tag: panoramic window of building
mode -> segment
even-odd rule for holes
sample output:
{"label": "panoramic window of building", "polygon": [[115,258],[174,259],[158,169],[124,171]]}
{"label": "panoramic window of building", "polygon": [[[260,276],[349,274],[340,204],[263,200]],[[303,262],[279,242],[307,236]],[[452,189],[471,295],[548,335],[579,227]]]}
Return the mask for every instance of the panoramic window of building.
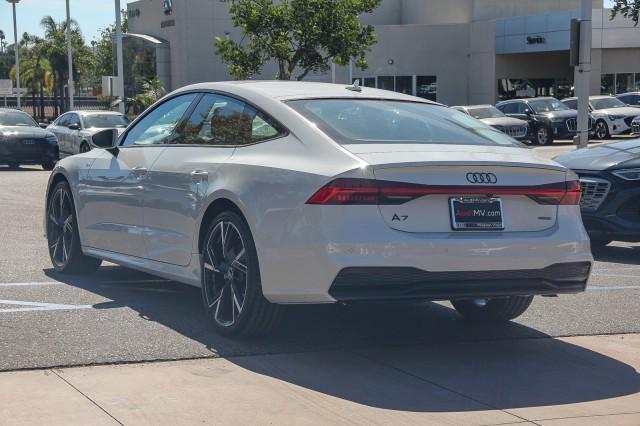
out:
{"label": "panoramic window of building", "polygon": [[436,76],[379,76],[375,77],[354,77],[353,81],[359,80],[361,85],[367,87],[376,87],[380,89],[393,91],[416,96],[435,101],[437,96],[437,80]]}
{"label": "panoramic window of building", "polygon": [[499,100],[507,100],[517,98],[524,98],[540,96],[551,96],[561,99],[568,97],[573,96],[573,82],[568,79],[564,78],[518,79],[512,79],[507,78],[498,80],[498,96]]}
{"label": "panoramic window of building", "polygon": [[612,95],[625,93],[627,92],[640,91],[640,73],[610,73],[601,75],[601,81],[600,94],[607,95]]}
{"label": "panoramic window of building", "polygon": [[417,76],[416,81],[416,96],[431,100],[436,102],[437,94],[437,80],[436,76]]}

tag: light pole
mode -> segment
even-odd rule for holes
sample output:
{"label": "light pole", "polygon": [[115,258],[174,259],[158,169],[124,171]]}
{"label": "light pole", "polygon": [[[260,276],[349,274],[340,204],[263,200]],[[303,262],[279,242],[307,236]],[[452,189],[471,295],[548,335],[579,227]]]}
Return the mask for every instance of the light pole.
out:
{"label": "light pole", "polygon": [[20,76],[19,49],[19,45],[17,33],[16,12],[16,4],[21,0],[7,0],[7,2],[11,3],[13,7],[13,12],[14,34],[14,45],[16,68],[16,75],[17,97],[17,108],[21,110],[21,99]]}
{"label": "light pole", "polygon": [[579,49],[579,60],[575,75],[576,84],[575,85],[578,102],[577,132],[579,139],[577,149],[588,148],[588,137],[589,129],[588,123],[589,117],[588,115],[590,88],[591,56],[592,50],[592,0],[582,0],[581,5]]}
{"label": "light pole", "polygon": [[74,88],[72,56],[71,24],[69,2],[69,0],[66,0],[66,33],[67,43],[68,65],[68,85],[69,105],[71,110],[75,109],[74,108]]}
{"label": "light pole", "polygon": [[115,0],[116,14],[116,45],[117,67],[117,83],[118,81],[117,93],[120,97],[119,110],[121,113],[125,113],[124,90],[124,75],[123,58],[122,35],[121,17],[120,4],[120,0]]}

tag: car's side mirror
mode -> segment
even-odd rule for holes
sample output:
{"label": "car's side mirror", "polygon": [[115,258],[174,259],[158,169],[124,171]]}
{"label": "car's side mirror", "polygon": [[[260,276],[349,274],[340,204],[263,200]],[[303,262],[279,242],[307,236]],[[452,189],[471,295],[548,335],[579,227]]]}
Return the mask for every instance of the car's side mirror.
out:
{"label": "car's side mirror", "polygon": [[117,148],[119,135],[117,130],[113,129],[108,129],[99,132],[93,135],[92,138],[93,144],[100,148],[106,149],[108,150]]}
{"label": "car's side mirror", "polygon": [[39,127],[43,129],[46,129],[47,128],[49,124],[47,123],[42,122],[38,123]]}
{"label": "car's side mirror", "polygon": [[530,116],[532,114],[531,110],[527,108],[527,109],[524,110],[525,115]]}
{"label": "car's side mirror", "polygon": [[80,125],[76,123],[73,123],[69,125],[68,124],[68,128],[71,130],[78,130],[80,129]]}

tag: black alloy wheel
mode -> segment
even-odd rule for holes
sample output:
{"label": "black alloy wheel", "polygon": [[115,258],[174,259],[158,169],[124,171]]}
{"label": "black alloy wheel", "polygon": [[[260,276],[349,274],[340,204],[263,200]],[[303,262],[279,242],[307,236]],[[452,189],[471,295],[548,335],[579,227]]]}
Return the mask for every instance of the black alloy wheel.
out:
{"label": "black alloy wheel", "polygon": [[49,197],[47,212],[46,226],[49,254],[54,269],[59,272],[74,274],[82,274],[95,272],[101,264],[101,260],[84,255],[81,250],[74,204],[70,187],[66,181],[62,181],[55,186]]}
{"label": "black alloy wheel", "polygon": [[547,126],[540,126],[536,129],[535,138],[535,144],[543,146],[548,145],[553,142],[553,138],[551,132]]}
{"label": "black alloy wheel", "polygon": [[594,134],[595,138],[599,140],[603,140],[609,138],[609,129],[607,123],[603,120],[598,120],[595,125],[595,130]]}
{"label": "black alloy wheel", "polygon": [[218,215],[210,225],[203,241],[201,260],[202,278],[202,296],[206,311],[215,328],[219,333],[230,336],[245,336],[262,334],[271,330],[277,325],[282,315],[282,307],[272,304],[265,299],[262,293],[256,249],[247,224],[238,214],[228,211]]}

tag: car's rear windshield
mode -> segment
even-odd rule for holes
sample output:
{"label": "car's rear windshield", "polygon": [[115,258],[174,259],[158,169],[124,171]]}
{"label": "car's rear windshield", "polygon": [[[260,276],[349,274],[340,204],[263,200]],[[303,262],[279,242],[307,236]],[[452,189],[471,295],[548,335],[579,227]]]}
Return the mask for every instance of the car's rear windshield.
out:
{"label": "car's rear windshield", "polygon": [[496,108],[491,106],[485,107],[467,107],[468,114],[475,118],[480,119],[493,118],[506,117],[501,111]]}
{"label": "car's rear windshield", "polygon": [[124,127],[128,126],[129,122],[128,118],[124,115],[110,114],[104,114],[100,115],[89,115],[84,117],[85,128],[107,128]]}
{"label": "car's rear windshield", "polygon": [[34,127],[38,126],[36,122],[27,114],[20,112],[0,112],[0,126],[15,126]]}
{"label": "car's rear windshield", "polygon": [[626,107],[627,105],[618,99],[613,97],[609,98],[605,98],[595,99],[591,100],[591,104],[594,110]]}
{"label": "car's rear windshield", "polygon": [[426,103],[371,99],[309,99],[289,101],[289,105],[316,125],[339,144],[442,144],[524,146],[499,131],[461,112],[441,106]]}

